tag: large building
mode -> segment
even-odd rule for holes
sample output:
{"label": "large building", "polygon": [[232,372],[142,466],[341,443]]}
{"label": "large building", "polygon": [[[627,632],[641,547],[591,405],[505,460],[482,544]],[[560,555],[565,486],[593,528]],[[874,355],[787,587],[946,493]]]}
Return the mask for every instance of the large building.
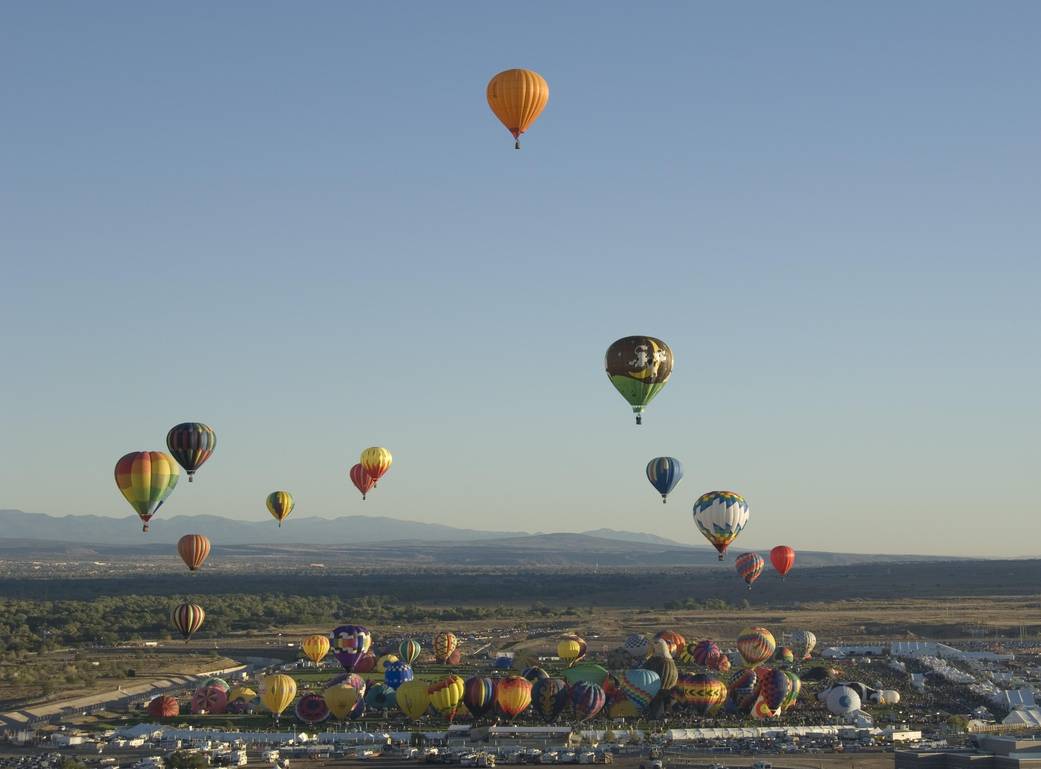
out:
{"label": "large building", "polygon": [[1041,738],[1024,739],[1010,737],[981,735],[974,738],[976,748],[959,751],[896,751],[895,756],[895,769],[1041,769]]}

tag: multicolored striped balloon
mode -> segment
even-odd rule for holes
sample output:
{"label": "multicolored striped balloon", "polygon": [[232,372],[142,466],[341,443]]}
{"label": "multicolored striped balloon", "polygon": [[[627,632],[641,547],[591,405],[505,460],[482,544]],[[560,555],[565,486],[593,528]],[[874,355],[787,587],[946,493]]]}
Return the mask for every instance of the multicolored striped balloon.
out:
{"label": "multicolored striped balloon", "polygon": [[737,642],[738,650],[748,666],[752,667],[770,658],[776,649],[776,642],[771,632],[765,628],[759,627],[751,627],[743,630],[739,636]]}
{"label": "multicolored striped balloon", "polygon": [[570,688],[570,701],[576,717],[581,721],[592,719],[600,712],[606,703],[606,693],[599,685],[588,682],[578,682]]}
{"label": "multicolored striped balloon", "polygon": [[690,706],[695,713],[700,716],[711,715],[720,709],[727,698],[728,690],[727,686],[717,677],[705,674],[683,674],[678,680],[675,689],[677,702]]}
{"label": "multicolored striped balloon", "polygon": [[184,468],[188,475],[189,482],[193,482],[194,473],[206,462],[213,453],[216,447],[216,435],[212,428],[200,422],[185,422],[175,426],[168,432],[166,440],[169,451],[179,464]]}
{"label": "multicolored striped balloon", "polygon": [[191,636],[201,628],[205,619],[205,611],[199,604],[187,602],[174,607],[171,613],[171,621],[173,625],[181,634],[187,643]]}
{"label": "multicolored striped balloon", "polygon": [[495,683],[493,679],[485,677],[471,677],[464,683],[463,704],[474,718],[481,718],[491,710],[495,703]]}
{"label": "multicolored striped balloon", "polygon": [[653,671],[642,669],[630,669],[625,671],[620,682],[620,689],[629,701],[640,710],[645,709],[650,702],[658,693],[661,689],[661,680],[658,674]]}
{"label": "multicolored striped balloon", "polygon": [[186,534],[180,538],[177,544],[177,551],[191,572],[196,571],[206,561],[211,549],[211,544],[206,536],[199,534]]}
{"label": "multicolored striped balloon", "polygon": [[114,474],[117,487],[142,520],[144,533],[149,530],[149,522],[175,488],[181,471],[168,454],[158,451],[139,451],[126,454],[117,461]]}
{"label": "multicolored striped balloon", "polygon": [[399,659],[410,665],[412,665],[420,655],[422,648],[419,643],[412,639],[405,639],[399,645],[398,653]]}
{"label": "multicolored striped balloon", "polygon": [[274,491],[266,498],[266,506],[273,517],[277,520],[279,527],[281,527],[282,521],[291,513],[294,508],[295,504],[293,497],[288,491]]}
{"label": "multicolored striped balloon", "polygon": [[764,559],[757,553],[751,552],[739,555],[735,561],[735,567],[737,572],[747,584],[749,590],[751,590],[752,584],[761,574],[765,565]]}

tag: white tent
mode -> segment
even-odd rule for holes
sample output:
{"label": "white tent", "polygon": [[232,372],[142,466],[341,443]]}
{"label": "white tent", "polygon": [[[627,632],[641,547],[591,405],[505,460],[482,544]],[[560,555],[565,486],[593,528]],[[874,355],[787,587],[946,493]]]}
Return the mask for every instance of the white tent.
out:
{"label": "white tent", "polygon": [[1036,706],[1030,707],[1020,707],[1014,708],[1002,722],[1003,725],[1014,726],[1037,727],[1041,727],[1041,709]]}

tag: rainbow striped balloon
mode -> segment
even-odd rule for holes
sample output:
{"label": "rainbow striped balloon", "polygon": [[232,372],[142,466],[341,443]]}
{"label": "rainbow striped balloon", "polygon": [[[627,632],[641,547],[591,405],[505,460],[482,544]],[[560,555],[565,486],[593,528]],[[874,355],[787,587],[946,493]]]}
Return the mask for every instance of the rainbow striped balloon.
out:
{"label": "rainbow striped balloon", "polygon": [[181,471],[168,454],[158,451],[139,451],[129,453],[120,458],[116,464],[114,472],[116,485],[143,522],[143,531],[149,531],[149,522],[175,488]]}
{"label": "rainbow striped balloon", "polygon": [[758,553],[750,552],[739,555],[735,561],[735,567],[738,573],[748,585],[748,589],[751,590],[752,584],[761,574],[765,565],[765,561]]}
{"label": "rainbow striped balloon", "polygon": [[199,630],[205,619],[205,611],[200,605],[193,603],[183,603],[173,608],[171,615],[171,622],[184,638],[186,643],[195,632]]}

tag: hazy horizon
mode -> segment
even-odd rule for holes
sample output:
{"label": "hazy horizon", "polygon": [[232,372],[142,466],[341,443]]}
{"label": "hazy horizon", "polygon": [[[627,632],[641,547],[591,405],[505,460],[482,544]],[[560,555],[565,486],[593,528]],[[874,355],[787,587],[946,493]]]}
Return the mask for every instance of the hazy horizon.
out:
{"label": "hazy horizon", "polygon": [[[0,253],[4,253],[0,506],[50,514],[132,515],[112,480],[113,465],[127,451],[163,448],[168,427],[185,420],[205,421],[217,430],[218,449],[191,485],[182,481],[158,515],[211,514],[270,521],[263,500],[275,488],[293,492],[297,516],[365,514],[488,530],[628,529],[699,544],[690,505],[705,490],[734,489],[749,499],[752,520],[734,549],[790,544],[798,550],[998,556],[1038,555],[1041,291],[1041,44],[1041,4],[917,3],[763,5],[575,3],[393,5],[316,2],[301,10],[248,4],[12,5],[0,10],[0,58],[6,118],[0,150]],[[606,347],[629,333],[661,336],[675,351],[675,372],[638,427],[602,369]],[[516,66],[535,68],[550,82],[550,102],[519,151],[485,104],[485,84],[497,71]],[[390,448],[394,467],[364,503],[345,474],[370,444]],[[686,475],[665,506],[643,476],[647,461],[660,454],[681,458]]]}

